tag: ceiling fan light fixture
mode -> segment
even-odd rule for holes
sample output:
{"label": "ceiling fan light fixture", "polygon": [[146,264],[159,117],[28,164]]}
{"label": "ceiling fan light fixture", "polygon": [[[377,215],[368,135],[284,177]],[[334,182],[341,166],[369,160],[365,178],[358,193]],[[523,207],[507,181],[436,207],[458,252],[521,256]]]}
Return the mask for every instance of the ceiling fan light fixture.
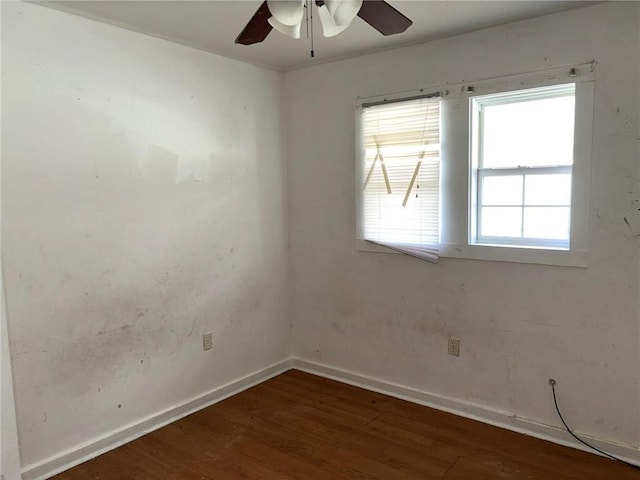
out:
{"label": "ceiling fan light fixture", "polygon": [[295,39],[300,38],[301,25],[307,11],[307,25],[310,26],[312,53],[313,58],[313,4],[317,7],[324,36],[329,37],[335,36],[347,28],[357,16],[372,27],[385,36],[397,34],[404,32],[412,25],[412,21],[384,0],[263,0],[260,6],[237,37],[235,43],[245,45],[252,45],[264,41],[271,30],[275,29],[285,35]]}
{"label": "ceiling fan light fixture", "polygon": [[291,38],[296,39],[300,39],[301,22],[297,24],[293,25],[287,25],[280,22],[273,16],[268,19],[268,23],[277,31]]}
{"label": "ceiling fan light fixture", "polygon": [[[304,15],[304,8],[305,0],[267,0],[267,5],[272,16],[280,25],[293,27],[301,23]],[[277,29],[273,24],[271,25]]]}
{"label": "ceiling fan light fixture", "polygon": [[351,24],[351,23],[357,15],[361,8],[364,0],[325,0],[325,4],[331,17],[333,24],[339,27],[345,27]]}

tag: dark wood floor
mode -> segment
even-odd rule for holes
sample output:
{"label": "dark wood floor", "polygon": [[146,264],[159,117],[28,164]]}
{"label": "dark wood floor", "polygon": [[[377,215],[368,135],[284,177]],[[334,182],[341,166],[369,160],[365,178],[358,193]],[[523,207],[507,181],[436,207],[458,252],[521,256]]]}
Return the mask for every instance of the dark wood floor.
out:
{"label": "dark wood floor", "polygon": [[560,446],[463,418],[301,372],[293,370],[54,477],[56,480],[123,479],[201,480],[218,479],[300,479],[309,480],[358,479],[539,480],[623,480],[640,478],[639,471],[595,455]]}

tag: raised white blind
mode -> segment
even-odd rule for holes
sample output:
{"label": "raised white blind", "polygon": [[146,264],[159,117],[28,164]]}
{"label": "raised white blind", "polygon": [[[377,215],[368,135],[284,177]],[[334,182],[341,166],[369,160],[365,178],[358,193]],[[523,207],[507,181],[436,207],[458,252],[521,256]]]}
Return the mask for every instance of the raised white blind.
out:
{"label": "raised white blind", "polygon": [[364,155],[362,194],[363,222],[362,229],[364,239],[419,256],[422,250],[427,251],[426,259],[435,261],[440,238],[439,219],[440,127],[440,97],[430,97],[363,107],[362,118],[362,128]]}

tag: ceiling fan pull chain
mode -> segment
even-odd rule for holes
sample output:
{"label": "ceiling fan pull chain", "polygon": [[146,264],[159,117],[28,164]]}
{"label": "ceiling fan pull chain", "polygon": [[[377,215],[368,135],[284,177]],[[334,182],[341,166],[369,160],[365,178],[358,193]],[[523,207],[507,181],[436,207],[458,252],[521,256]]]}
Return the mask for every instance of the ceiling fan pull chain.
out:
{"label": "ceiling fan pull chain", "polygon": [[311,2],[310,14],[311,26],[310,24],[311,40],[311,49],[310,54],[311,58],[314,58],[315,54],[314,53],[314,41],[313,20],[313,5]]}
{"label": "ceiling fan pull chain", "polygon": [[309,37],[309,18],[310,0],[306,0],[305,3],[305,12],[306,30],[306,34],[307,40]]}

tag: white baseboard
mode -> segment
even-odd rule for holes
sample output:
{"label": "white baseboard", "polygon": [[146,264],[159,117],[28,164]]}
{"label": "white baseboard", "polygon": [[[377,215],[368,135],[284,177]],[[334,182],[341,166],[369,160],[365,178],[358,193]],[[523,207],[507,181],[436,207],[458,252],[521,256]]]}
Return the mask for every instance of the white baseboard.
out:
{"label": "white baseboard", "polygon": [[[293,359],[293,368],[313,374],[426,406],[534,437],[562,445],[593,453],[595,452],[572,438],[563,428],[542,424],[502,411],[471,403],[418,390],[325,365],[301,359]],[[580,434],[581,438],[600,449],[635,465],[640,466],[640,450],[630,445],[626,445],[602,439]]]}
{"label": "white baseboard", "polygon": [[43,480],[133,440],[195,412],[207,407],[291,369],[293,364],[293,360],[289,359],[272,365],[192,399],[182,404],[151,415],[116,431],[100,437],[27,467],[22,470],[22,480]]}

